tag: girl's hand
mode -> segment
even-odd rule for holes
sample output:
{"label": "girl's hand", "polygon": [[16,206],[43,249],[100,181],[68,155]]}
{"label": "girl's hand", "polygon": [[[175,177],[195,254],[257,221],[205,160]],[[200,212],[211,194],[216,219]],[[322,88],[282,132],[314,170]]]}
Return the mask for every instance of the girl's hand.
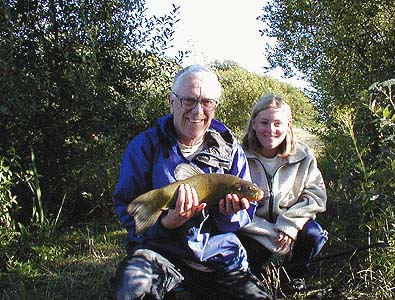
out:
{"label": "girl's hand", "polygon": [[277,245],[277,250],[278,252],[287,253],[292,252],[293,247],[294,243],[294,239],[289,236],[283,232],[279,231],[278,230],[278,234],[275,240],[275,242]]}

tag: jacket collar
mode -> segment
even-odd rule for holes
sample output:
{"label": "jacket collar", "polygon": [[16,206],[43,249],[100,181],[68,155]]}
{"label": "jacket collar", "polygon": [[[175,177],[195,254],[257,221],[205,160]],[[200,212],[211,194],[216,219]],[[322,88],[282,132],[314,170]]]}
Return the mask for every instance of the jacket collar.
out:
{"label": "jacket collar", "polygon": [[[284,158],[282,158],[283,162],[290,163],[288,164],[300,162],[302,160],[307,157],[307,153],[306,152],[299,142],[297,142],[296,145],[295,153],[294,154]],[[257,154],[245,149],[245,152],[248,159],[256,159],[259,154]]]}

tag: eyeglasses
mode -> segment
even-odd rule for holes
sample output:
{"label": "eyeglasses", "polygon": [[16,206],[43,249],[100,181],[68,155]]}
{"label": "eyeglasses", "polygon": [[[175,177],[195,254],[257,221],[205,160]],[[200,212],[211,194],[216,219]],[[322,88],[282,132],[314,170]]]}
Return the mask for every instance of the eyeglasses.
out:
{"label": "eyeglasses", "polygon": [[213,111],[216,107],[218,103],[218,101],[213,99],[199,99],[201,100],[191,97],[180,97],[174,92],[172,92],[181,103],[182,108],[186,109],[187,110],[191,110],[195,108],[198,102],[199,103],[200,103],[204,111],[209,112]]}

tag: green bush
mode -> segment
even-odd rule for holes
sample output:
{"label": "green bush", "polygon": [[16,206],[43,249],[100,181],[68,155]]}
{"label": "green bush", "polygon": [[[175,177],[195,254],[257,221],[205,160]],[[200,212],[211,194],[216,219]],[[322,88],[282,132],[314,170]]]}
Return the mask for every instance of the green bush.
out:
{"label": "green bush", "polygon": [[[394,205],[395,187],[394,179],[395,169],[395,108],[392,96],[395,80],[390,80],[370,86],[370,90],[361,94],[360,102],[365,108],[365,119],[361,115],[362,108],[357,114],[355,108],[344,106],[338,108],[333,120],[332,129],[328,129],[321,137],[324,143],[324,152],[320,160],[320,165],[323,172],[328,189],[328,211],[323,217],[325,227],[329,228],[332,236],[337,237],[347,242],[352,240],[365,244],[384,241],[389,249],[393,248],[393,235],[395,226]],[[387,294],[390,286],[394,279],[394,254],[392,250],[376,256],[372,255],[364,263],[365,272],[370,272],[372,278],[364,283],[378,295]],[[361,126],[362,122],[361,117],[365,120],[370,120],[368,126]]]}
{"label": "green bush", "polygon": [[12,190],[16,184],[18,180],[18,176],[16,175],[14,167],[19,165],[18,161],[19,159],[13,148],[7,152],[5,156],[0,155],[0,227],[6,231],[15,228],[15,224],[14,220],[12,216],[12,212],[17,206],[17,198],[12,192]]}
{"label": "green bush", "polygon": [[216,67],[223,87],[223,96],[216,116],[231,128],[240,138],[249,119],[253,107],[264,94],[269,93],[282,94],[290,105],[293,112],[293,122],[296,127],[311,128],[317,126],[317,113],[314,107],[307,97],[302,92],[288,84],[282,83],[268,77],[249,72],[236,64],[229,62],[221,64],[217,63],[213,65]]}
{"label": "green bush", "polygon": [[[3,1],[1,5],[0,40],[0,121],[2,125],[0,143],[6,149],[13,147],[21,159],[21,167],[25,169],[32,161],[30,149],[34,149],[36,168],[43,208],[53,215],[62,207],[65,215],[75,219],[92,212],[107,214],[106,208],[111,204],[111,196],[122,151],[129,139],[153,122],[157,115],[167,111],[165,92],[178,65],[174,61],[163,58],[163,52],[169,45],[176,19],[177,8],[165,16],[146,18],[144,12],[144,1],[56,1],[48,2],[27,2]],[[21,216],[31,214],[23,212],[30,209],[31,197],[30,190],[16,186],[14,192],[20,198]]]}

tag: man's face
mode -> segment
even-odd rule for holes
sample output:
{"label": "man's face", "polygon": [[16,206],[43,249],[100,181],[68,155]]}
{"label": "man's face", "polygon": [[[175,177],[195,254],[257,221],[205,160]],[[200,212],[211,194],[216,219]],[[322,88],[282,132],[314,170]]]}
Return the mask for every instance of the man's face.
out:
{"label": "man's face", "polygon": [[196,74],[185,74],[180,80],[177,91],[173,91],[177,96],[173,94],[170,95],[170,103],[171,111],[174,116],[174,125],[178,136],[178,140],[183,144],[188,145],[193,145],[199,143],[203,138],[210,125],[215,113],[215,110],[210,111],[204,110],[200,102],[192,109],[186,109],[182,107],[180,99],[187,98],[194,98],[199,100],[206,99],[215,99],[215,89],[210,81],[204,76],[200,76]]}

